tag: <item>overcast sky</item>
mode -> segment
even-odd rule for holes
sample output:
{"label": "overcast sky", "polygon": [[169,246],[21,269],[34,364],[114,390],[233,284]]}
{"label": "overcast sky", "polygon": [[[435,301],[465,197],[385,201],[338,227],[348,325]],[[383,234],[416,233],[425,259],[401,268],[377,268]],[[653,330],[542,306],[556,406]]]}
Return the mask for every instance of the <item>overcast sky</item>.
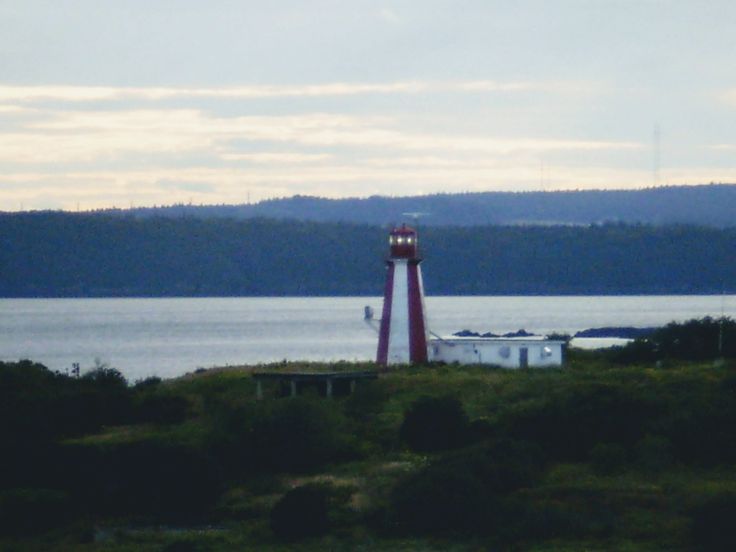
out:
{"label": "overcast sky", "polygon": [[736,3],[728,0],[361,1],[135,0],[0,0],[0,210],[54,208],[81,209],[186,203],[236,203],[300,194],[327,196],[411,195],[438,192],[637,187],[736,181]]}

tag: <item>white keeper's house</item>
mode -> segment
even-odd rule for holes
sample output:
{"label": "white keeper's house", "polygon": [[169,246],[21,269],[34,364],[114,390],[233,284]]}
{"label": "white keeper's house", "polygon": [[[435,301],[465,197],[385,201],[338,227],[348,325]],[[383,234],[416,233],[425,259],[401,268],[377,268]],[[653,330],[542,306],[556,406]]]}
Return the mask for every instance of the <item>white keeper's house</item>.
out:
{"label": "white keeper's house", "polygon": [[542,337],[506,338],[479,337],[452,337],[444,338],[434,338],[429,341],[429,357],[430,361],[463,364],[487,364],[510,368],[542,367],[561,366],[563,359],[564,341],[546,339]]}

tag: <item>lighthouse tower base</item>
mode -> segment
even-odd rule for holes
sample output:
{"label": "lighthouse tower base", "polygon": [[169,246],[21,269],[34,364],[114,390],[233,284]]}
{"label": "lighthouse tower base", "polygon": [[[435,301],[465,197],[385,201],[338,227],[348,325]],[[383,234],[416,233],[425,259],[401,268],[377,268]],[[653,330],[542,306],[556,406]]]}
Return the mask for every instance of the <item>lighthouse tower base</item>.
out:
{"label": "lighthouse tower base", "polygon": [[423,286],[419,259],[392,258],[387,261],[388,267],[378,346],[377,361],[381,365],[418,363],[427,363],[428,355]]}

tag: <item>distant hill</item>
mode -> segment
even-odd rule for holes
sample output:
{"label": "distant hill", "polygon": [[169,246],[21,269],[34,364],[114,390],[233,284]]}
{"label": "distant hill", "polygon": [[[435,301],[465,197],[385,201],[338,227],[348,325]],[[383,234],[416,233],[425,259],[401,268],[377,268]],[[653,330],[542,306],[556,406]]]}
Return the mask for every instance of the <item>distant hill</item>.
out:
{"label": "distant hill", "polygon": [[345,222],[380,225],[404,221],[412,217],[404,213],[421,213],[421,224],[425,226],[444,226],[449,225],[472,226],[493,224],[500,225],[584,225],[612,222],[661,225],[672,224],[687,224],[723,227],[736,225],[736,184],[714,184],[699,186],[677,186],[632,190],[598,190],[539,192],[492,192],[430,195],[407,197],[382,197],[331,199],[303,196],[263,201],[255,204],[206,206],[179,205],[166,207],[111,211],[106,214],[131,214],[141,217],[153,216],[248,219],[258,217],[323,222]]}
{"label": "distant hill", "polygon": [[[376,225],[287,221],[147,217],[141,218],[62,213],[0,214],[0,297],[175,296],[376,295],[382,294],[387,250],[386,229]],[[429,295],[514,294],[687,294],[736,292],[736,228],[607,224],[591,226],[535,226],[421,227],[420,244],[425,260],[425,287]]]}

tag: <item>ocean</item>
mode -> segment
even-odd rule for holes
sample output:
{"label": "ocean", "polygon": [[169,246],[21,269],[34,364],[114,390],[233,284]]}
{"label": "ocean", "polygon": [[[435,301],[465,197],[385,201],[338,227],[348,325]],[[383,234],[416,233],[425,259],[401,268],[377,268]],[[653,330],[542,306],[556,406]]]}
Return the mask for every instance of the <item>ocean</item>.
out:
{"label": "ocean", "polygon": [[[83,372],[101,363],[117,368],[131,381],[155,375],[164,378],[179,376],[199,368],[303,360],[307,361],[372,360],[375,356],[377,333],[363,321],[363,306],[370,305],[380,317],[382,301],[380,297],[228,298],[0,299],[0,360],[10,361],[27,358],[44,364],[54,370],[66,371],[79,362]],[[654,326],[706,316],[736,316],[736,295],[721,296],[470,296],[426,298],[429,329],[436,334],[447,335],[465,329],[481,332],[504,333],[521,329],[540,334],[552,332],[572,333],[587,328],[607,326]],[[576,345],[589,346],[603,342],[590,340],[576,340]]]}

